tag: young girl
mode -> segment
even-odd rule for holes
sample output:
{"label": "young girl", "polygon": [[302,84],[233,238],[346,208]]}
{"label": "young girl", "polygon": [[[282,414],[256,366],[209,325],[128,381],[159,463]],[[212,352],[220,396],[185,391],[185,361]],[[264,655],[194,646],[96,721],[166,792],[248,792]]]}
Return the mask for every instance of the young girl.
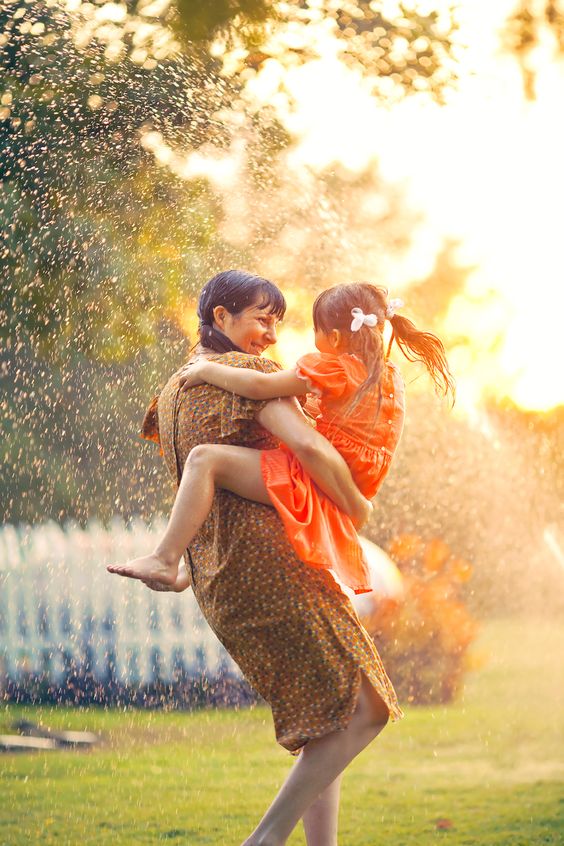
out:
{"label": "young girl", "polygon": [[[269,374],[226,366],[208,359],[197,359],[182,371],[183,390],[206,382],[252,400],[307,395],[305,410],[315,421],[316,427],[346,459],[358,488],[367,499],[374,498],[388,471],[403,428],[404,412],[404,384],[398,368],[388,358],[394,338],[408,360],[424,362],[437,387],[446,395],[455,389],[441,341],[434,335],[417,330],[411,321],[394,313],[399,301],[388,301],[386,288],[363,283],[338,285],[319,294],[312,309],[317,352],[300,357],[295,369]],[[217,486],[254,501],[275,506],[297,555],[310,566],[330,569],[357,594],[371,590],[369,574],[352,520],[318,489],[291,452],[282,444],[275,450],[255,450],[243,447],[212,444],[195,447],[186,463],[168,527],[153,554],[109,569],[116,573],[153,584],[174,585],[177,580],[179,560],[208,515]],[[383,332],[386,318],[391,321],[393,333],[387,351],[384,355]]]}

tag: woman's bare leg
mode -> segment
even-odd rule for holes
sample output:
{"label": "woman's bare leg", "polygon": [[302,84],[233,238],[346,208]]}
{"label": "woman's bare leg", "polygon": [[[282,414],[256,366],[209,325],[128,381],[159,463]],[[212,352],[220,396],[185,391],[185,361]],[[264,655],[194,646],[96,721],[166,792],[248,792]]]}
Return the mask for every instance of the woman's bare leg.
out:
{"label": "woman's bare leg", "polygon": [[216,487],[227,489],[240,496],[260,503],[271,504],[262,476],[260,466],[260,451],[242,447],[226,445],[199,445],[189,453],[168,525],[162,538],[151,555],[132,560],[123,565],[111,565],[107,567],[109,572],[147,582],[159,582],[164,585],[174,585],[177,578],[179,560],[207,517],[211,509]]}
{"label": "woman's bare leg", "polygon": [[313,802],[306,810],[302,818],[306,838],[307,846],[338,846],[338,823],[340,796],[340,792],[342,777],[342,772]]}
{"label": "woman's bare leg", "polygon": [[307,743],[272,804],[251,836],[241,846],[283,846],[299,820],[321,794],[332,784],[348,765],[383,729],[389,718],[388,708],[366,677],[362,674],[361,687],[356,709],[346,729],[341,731],[336,731]]}

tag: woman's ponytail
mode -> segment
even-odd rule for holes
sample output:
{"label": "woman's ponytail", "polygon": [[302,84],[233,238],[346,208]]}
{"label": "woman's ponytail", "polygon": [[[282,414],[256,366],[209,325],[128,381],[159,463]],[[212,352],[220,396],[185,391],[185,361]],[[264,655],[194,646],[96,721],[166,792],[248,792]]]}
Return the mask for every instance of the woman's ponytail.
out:
{"label": "woman's ponytail", "polygon": [[206,323],[200,323],[198,331],[200,344],[204,347],[220,354],[233,351],[242,353],[245,351],[233,342],[219,329]]}
{"label": "woman's ponytail", "polygon": [[407,359],[413,362],[419,361],[424,363],[439,393],[446,397],[450,393],[454,405],[455,393],[455,381],[447,362],[444,346],[440,339],[432,333],[420,331],[411,320],[398,314],[394,314],[390,319],[393,331],[390,345],[395,340],[403,354]]}

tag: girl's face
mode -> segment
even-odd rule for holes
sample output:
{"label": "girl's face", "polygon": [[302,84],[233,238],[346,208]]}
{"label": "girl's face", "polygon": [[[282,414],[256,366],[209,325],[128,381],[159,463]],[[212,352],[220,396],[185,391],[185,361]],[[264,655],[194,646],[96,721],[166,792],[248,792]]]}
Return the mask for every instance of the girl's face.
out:
{"label": "girl's face", "polygon": [[261,355],[267,347],[277,342],[276,327],[280,319],[275,315],[268,312],[267,308],[254,305],[248,307],[238,314],[232,315],[222,306],[217,306],[214,310],[214,321],[217,327],[235,344],[248,353],[255,355]]}
{"label": "girl's face", "polygon": [[315,329],[315,345],[319,352],[336,354],[342,351],[343,340],[342,333],[335,329],[330,330],[328,334],[319,329]]}

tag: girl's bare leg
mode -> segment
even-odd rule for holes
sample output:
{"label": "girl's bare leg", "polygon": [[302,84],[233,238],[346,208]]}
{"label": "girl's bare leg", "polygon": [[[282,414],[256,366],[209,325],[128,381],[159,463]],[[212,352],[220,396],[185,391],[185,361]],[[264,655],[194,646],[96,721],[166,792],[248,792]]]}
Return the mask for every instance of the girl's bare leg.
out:
{"label": "girl's bare leg", "polygon": [[164,535],[151,555],[132,560],[123,565],[111,565],[107,567],[109,572],[148,582],[159,582],[164,585],[174,585],[177,578],[179,560],[207,517],[211,509],[216,487],[227,489],[242,497],[266,504],[271,504],[262,476],[260,466],[260,451],[240,446],[215,445],[198,445],[189,453],[167,528]]}
{"label": "girl's bare leg", "polygon": [[338,846],[338,823],[340,796],[340,792],[342,777],[342,772],[313,802],[306,810],[302,818],[306,838],[307,846]]}
{"label": "girl's bare leg", "polygon": [[173,584],[164,584],[160,582],[148,579],[144,579],[143,582],[148,588],[158,592],[181,592],[187,589],[191,584],[191,580],[184,559],[181,559],[178,568],[177,578]]}
{"label": "girl's bare leg", "polygon": [[245,840],[242,846],[283,846],[296,824],[320,795],[333,783],[346,767],[383,729],[389,718],[388,708],[363,673],[361,687],[356,709],[346,729],[342,731],[336,731],[307,743],[272,804],[251,836]]}

